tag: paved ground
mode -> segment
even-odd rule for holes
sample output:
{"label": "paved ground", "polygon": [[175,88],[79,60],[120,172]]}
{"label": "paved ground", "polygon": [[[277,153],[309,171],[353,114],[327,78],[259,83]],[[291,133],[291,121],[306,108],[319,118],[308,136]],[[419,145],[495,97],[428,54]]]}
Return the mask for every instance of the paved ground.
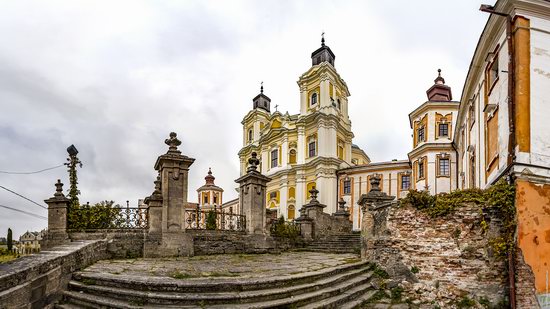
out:
{"label": "paved ground", "polygon": [[325,268],[360,261],[359,257],[354,254],[340,254],[313,252],[290,252],[279,254],[260,254],[252,255],[244,254],[199,256],[188,258],[134,259],[112,260],[102,260],[84,270],[84,272],[97,272],[135,276],[170,277],[178,279],[214,277],[234,277],[247,278],[288,275],[318,270]]}

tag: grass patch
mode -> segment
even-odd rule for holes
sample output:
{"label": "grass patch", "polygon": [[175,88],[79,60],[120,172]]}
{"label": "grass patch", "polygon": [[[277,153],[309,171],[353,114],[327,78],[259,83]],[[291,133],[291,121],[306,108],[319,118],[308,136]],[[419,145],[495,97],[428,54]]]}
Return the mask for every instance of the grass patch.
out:
{"label": "grass patch", "polygon": [[6,263],[14,260],[18,258],[17,257],[16,255],[0,255],[0,264]]}
{"label": "grass patch", "polygon": [[96,280],[87,278],[85,278],[81,280],[82,283],[86,285],[94,285],[96,284]]}
{"label": "grass patch", "polygon": [[169,276],[175,279],[186,279],[196,277],[190,274],[178,271],[175,271],[171,273],[170,272]]}
{"label": "grass patch", "polygon": [[343,262],[347,264],[356,263],[361,261],[361,259],[359,258],[347,258],[343,259]]}

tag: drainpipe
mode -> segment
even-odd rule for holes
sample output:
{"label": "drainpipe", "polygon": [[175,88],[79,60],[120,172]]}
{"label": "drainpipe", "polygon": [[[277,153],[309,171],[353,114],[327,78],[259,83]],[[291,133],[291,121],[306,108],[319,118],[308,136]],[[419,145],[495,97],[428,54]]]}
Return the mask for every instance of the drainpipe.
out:
{"label": "drainpipe", "polygon": [[[514,102],[515,96],[514,86],[515,72],[514,46],[512,38],[512,30],[513,20],[512,15],[495,11],[494,6],[482,4],[480,7],[480,11],[500,16],[506,17],[506,37],[508,45],[508,96],[507,101],[508,109],[509,131],[507,164],[510,170],[516,159],[515,152],[516,141],[515,134],[515,106]],[[510,304],[512,309],[516,309],[515,268],[515,263],[514,259],[516,251],[516,244],[514,243],[508,256],[509,279],[510,299]],[[510,181],[514,182],[514,177],[510,177]]]}

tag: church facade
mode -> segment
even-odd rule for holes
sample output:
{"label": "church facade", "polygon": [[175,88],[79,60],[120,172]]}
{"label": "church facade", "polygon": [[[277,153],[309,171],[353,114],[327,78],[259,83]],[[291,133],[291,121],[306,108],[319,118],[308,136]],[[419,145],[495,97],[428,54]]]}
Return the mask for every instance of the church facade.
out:
{"label": "church facade", "polygon": [[337,174],[338,170],[360,164],[369,164],[370,160],[363,150],[352,144],[353,135],[348,110],[348,98],[350,94],[346,83],[334,67],[335,55],[322,39],[321,47],[311,54],[312,66],[299,77],[298,84],[300,96],[300,113],[295,115],[283,114],[277,111],[271,113],[270,107],[271,99],[263,93],[263,85],[260,92],[253,100],[253,109],[243,118],[243,147],[239,152],[241,176],[246,172],[246,163],[252,152],[257,152],[261,160],[260,168],[262,173],[272,179],[268,184],[266,205],[288,219],[294,219],[297,215],[298,211],[309,199],[309,190],[316,187],[320,192],[318,198],[320,202],[328,206],[326,211],[330,213],[335,212],[338,186]]}

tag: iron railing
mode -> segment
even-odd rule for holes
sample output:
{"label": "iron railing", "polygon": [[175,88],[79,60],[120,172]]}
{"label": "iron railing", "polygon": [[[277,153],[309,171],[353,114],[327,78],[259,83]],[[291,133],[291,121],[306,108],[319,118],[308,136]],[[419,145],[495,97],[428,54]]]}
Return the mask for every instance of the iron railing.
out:
{"label": "iron railing", "polygon": [[80,207],[75,209],[71,209],[69,213],[68,229],[75,230],[89,230],[112,229],[148,229],[148,208],[128,207],[99,207],[93,206],[91,207]]}
{"label": "iron railing", "polygon": [[223,210],[202,210],[198,207],[195,209],[185,209],[186,229],[203,230],[212,230],[235,231],[246,231],[246,219],[245,215],[235,214],[230,210],[228,213]]}
{"label": "iron railing", "polygon": [[269,227],[270,233],[272,236],[281,237],[298,237],[301,233],[301,224],[300,224],[294,220],[289,221],[277,219],[279,220],[274,220]]}

